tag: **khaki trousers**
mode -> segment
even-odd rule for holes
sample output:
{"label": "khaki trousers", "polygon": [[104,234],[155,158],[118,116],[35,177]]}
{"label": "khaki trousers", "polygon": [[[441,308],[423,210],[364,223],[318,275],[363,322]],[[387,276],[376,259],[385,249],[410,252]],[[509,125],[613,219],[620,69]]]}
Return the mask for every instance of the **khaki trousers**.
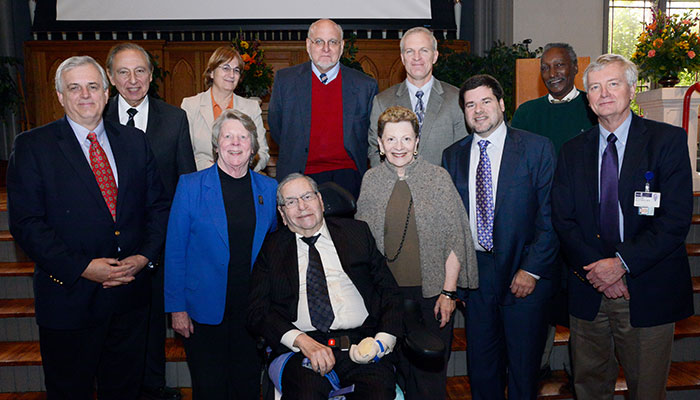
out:
{"label": "khaki trousers", "polygon": [[675,324],[671,323],[652,327],[637,328],[630,326],[629,302],[623,298],[611,299],[603,296],[599,312],[593,321],[586,321],[570,315],[570,341],[575,393],[578,400],[594,400],[613,399],[616,380],[618,375],[618,361],[622,365],[631,400],[642,400],[666,399],[666,384],[671,362],[671,351]]}

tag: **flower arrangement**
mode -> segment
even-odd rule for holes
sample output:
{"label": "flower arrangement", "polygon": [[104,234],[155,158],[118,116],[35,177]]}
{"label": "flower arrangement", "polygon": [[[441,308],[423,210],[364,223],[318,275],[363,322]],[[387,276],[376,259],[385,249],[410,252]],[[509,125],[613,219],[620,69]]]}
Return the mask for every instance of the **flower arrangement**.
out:
{"label": "flower arrangement", "polygon": [[639,68],[639,78],[659,81],[663,79],[674,78],[677,84],[678,74],[685,70],[692,73],[700,70],[700,45],[700,41],[697,33],[692,30],[698,24],[699,18],[690,12],[680,15],[667,15],[655,6],[651,8],[652,21],[644,24],[642,32],[639,36],[635,51],[631,59]]}
{"label": "flower arrangement", "polygon": [[232,42],[232,46],[239,52],[244,62],[241,80],[236,89],[237,93],[245,97],[257,97],[261,98],[267,95],[270,91],[273,81],[274,74],[272,68],[265,63],[264,58],[264,51],[260,46],[259,40],[246,41],[241,39],[240,33]]}

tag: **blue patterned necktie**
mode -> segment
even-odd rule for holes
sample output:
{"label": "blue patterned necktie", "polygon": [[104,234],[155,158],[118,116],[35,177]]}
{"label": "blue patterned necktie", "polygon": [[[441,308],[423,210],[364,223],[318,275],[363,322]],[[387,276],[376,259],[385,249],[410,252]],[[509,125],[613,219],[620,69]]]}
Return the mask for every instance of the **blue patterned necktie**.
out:
{"label": "blue patterned necktie", "polygon": [[324,85],[327,84],[328,80],[326,73],[321,73],[319,77],[321,81]]}
{"label": "blue patterned necktie", "polygon": [[480,148],[480,157],[476,172],[476,205],[477,235],[479,243],[485,250],[490,251],[493,249],[493,233],[494,211],[493,190],[491,164],[487,152],[487,146],[491,143],[487,140],[480,140],[478,144]]}
{"label": "blue patterned necktie", "polygon": [[620,242],[618,203],[618,155],[616,145],[617,138],[613,132],[607,138],[608,144],[605,149],[601,160],[600,181],[600,218],[599,222],[601,238],[608,245],[613,246]]}
{"label": "blue patterned necktie", "polygon": [[126,111],[128,115],[128,120],[126,124],[127,126],[134,127],[135,125],[134,117],[138,112],[139,111],[134,108],[130,108]]}
{"label": "blue patterned necktie", "polygon": [[329,331],[335,317],[330,301],[329,296],[326,278],[319,252],[315,247],[315,243],[321,235],[319,234],[314,236],[300,238],[309,246],[308,265],[306,277],[307,301],[309,309],[309,313],[312,325],[318,330],[322,332],[327,332]]}
{"label": "blue patterned necktie", "polygon": [[416,105],[414,111],[418,119],[419,125],[422,129],[422,126],[424,119],[425,112],[424,105],[422,98],[424,96],[424,92],[420,90],[418,91],[417,91],[415,95],[417,99]]}

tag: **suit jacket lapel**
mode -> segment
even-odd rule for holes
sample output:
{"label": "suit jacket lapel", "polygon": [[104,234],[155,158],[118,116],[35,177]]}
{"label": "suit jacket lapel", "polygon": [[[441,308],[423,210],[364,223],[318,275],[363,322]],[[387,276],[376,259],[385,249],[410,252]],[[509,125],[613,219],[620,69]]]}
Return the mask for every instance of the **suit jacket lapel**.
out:
{"label": "suit jacket lapel", "polygon": [[211,94],[211,88],[206,91],[200,97],[200,107],[199,112],[202,117],[205,121],[210,129],[212,128],[214,122],[213,113],[213,104]]}
{"label": "suit jacket lapel", "polygon": [[467,212],[469,213],[470,202],[469,189],[469,177],[470,165],[471,151],[473,139],[473,134],[468,136],[464,143],[464,150],[457,153],[457,163],[454,167],[457,175],[455,180],[457,189],[461,196]]}
{"label": "suit jacket lapel", "polygon": [[427,107],[423,124],[421,128],[421,137],[424,139],[431,135],[432,126],[436,121],[444,100],[443,97],[443,91],[442,87],[437,79],[434,79]]}
{"label": "suit jacket lapel", "polygon": [[618,185],[618,198],[623,211],[626,215],[626,207],[634,204],[633,195],[634,197],[634,185],[639,177],[634,175],[639,173],[637,167],[645,153],[644,149],[646,148],[650,137],[646,132],[646,127],[640,117],[633,115],[628,134]]}
{"label": "suit jacket lapel", "polygon": [[296,78],[295,82],[296,92],[303,95],[299,98],[301,109],[301,113],[298,117],[301,123],[301,131],[304,136],[305,134],[305,140],[303,143],[308,144],[310,140],[311,119],[312,107],[312,79],[315,78],[311,69],[311,62],[309,61],[304,68],[301,68],[299,74]]}
{"label": "suit jacket lapel", "polygon": [[[350,250],[347,246],[351,241],[346,238],[342,230],[337,228],[335,224],[330,223],[326,219],[326,224],[340,261],[342,267],[345,272],[348,273],[347,265],[349,267],[349,262],[347,258]],[[352,279],[349,273],[348,276]]]}
{"label": "suit jacket lapel", "polygon": [[229,245],[227,225],[227,219],[223,201],[223,196],[216,163],[206,170],[206,176],[204,180],[204,191],[203,195],[205,204],[208,205],[207,210],[212,223],[228,251]]}
{"label": "suit jacket lapel", "polygon": [[343,113],[343,134],[345,146],[346,149],[351,149],[355,147],[353,144],[347,145],[352,142],[356,139],[349,134],[353,131],[353,120],[356,118],[357,100],[361,97],[357,95],[358,89],[355,84],[354,80],[348,79],[343,75],[344,68],[341,64],[340,73],[340,77],[342,80],[342,91]]}
{"label": "suit jacket lapel", "polygon": [[514,179],[518,168],[521,164],[523,159],[522,153],[523,153],[520,134],[508,127],[502,155],[499,173],[494,215],[494,222],[497,217],[500,206],[503,203],[505,194],[510,187],[515,184]]}
{"label": "suit jacket lapel", "polygon": [[125,196],[123,195],[128,189],[129,182],[130,178],[129,173],[131,165],[134,165],[129,161],[130,155],[128,150],[124,144],[120,132],[113,126],[112,126],[110,121],[104,121],[104,125],[116,165],[114,168],[117,169],[118,179],[117,202],[116,213],[117,218],[121,214],[121,210]]}
{"label": "suit jacket lapel", "polygon": [[147,125],[146,130],[146,134],[149,138],[156,133],[160,124],[160,116],[161,112],[158,108],[158,106],[153,99],[149,97],[149,108]]}
{"label": "suit jacket lapel", "polygon": [[289,306],[293,311],[293,315],[296,316],[299,291],[298,292],[299,284],[298,249],[296,245],[296,236],[286,226],[279,231],[280,239],[280,243],[279,251],[277,255],[280,259],[278,261],[284,274],[289,281],[290,285],[294,292],[297,300],[294,304]]}
{"label": "suit jacket lapel", "polygon": [[104,114],[105,119],[113,121],[116,123],[119,123],[118,107],[118,103],[117,96],[114,96],[110,98]]}
{"label": "suit jacket lapel", "polygon": [[407,108],[413,111],[413,107],[411,103],[410,93],[407,87],[405,79],[398,87],[396,91],[396,95],[397,99],[396,104]]}
{"label": "suit jacket lapel", "polygon": [[58,143],[60,149],[75,171],[76,175],[82,180],[92,197],[98,202],[98,206],[103,208],[106,213],[109,214],[109,210],[102,195],[93,172],[82,150],[80,145],[76,139],[75,135],[65,116],[60,124],[60,129],[57,133]]}
{"label": "suit jacket lapel", "polygon": [[583,159],[583,165],[578,167],[583,169],[584,179],[584,183],[589,192],[588,194],[596,225],[598,224],[600,218],[598,205],[599,201],[598,194],[599,190],[598,173],[598,164],[599,126],[594,126],[584,135],[588,135],[584,144]]}

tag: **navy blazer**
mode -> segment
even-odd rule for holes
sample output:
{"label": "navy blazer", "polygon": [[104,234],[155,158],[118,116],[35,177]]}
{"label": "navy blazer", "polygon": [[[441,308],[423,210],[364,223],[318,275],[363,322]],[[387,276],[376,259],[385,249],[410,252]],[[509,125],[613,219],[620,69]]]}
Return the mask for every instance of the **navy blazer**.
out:
{"label": "navy blazer", "polygon": [[[168,198],[172,199],[180,175],[197,171],[195,163],[187,118],[185,112],[181,109],[149,96],[149,107],[146,134],[157,162],[165,191]],[[118,105],[118,100],[116,95],[110,99],[104,113],[105,119],[119,124]]]}
{"label": "navy blazer", "polygon": [[115,312],[121,312],[145,305],[150,301],[150,278],[144,269],[128,284],[105,290],[100,283],[80,277],[92,259],[106,257],[121,259],[131,255],[140,254],[155,262],[163,246],[168,208],[168,202],[164,194],[155,159],[141,130],[103,121],[114,157],[118,174],[116,222],[112,218],[89,164],[66,117],[23,133],[16,138],[8,167],[8,204],[11,232],[17,243],[36,264],[34,275],[35,305],[37,322],[40,326],[55,329],[81,329],[104,322]]}
{"label": "navy blazer", "polygon": [[[344,218],[326,218],[326,223],[343,268],[359,292],[363,299],[369,315],[359,330],[366,336],[373,336],[378,332],[385,332],[402,338],[403,326],[401,315],[401,299],[396,282],[386,264],[385,258],[379,251],[368,226],[365,222]],[[297,320],[297,312],[299,300],[299,275],[296,236],[288,228],[284,227],[268,236],[253,270],[247,319],[251,331],[261,334],[276,353],[282,353],[290,350],[280,343],[283,335],[288,331],[296,328],[292,323]]]}
{"label": "navy blazer", "polygon": [[[524,131],[508,127],[499,173],[495,203],[494,227],[493,238],[494,245],[493,252],[498,270],[496,275],[498,280],[495,285],[499,299],[504,305],[515,302],[515,297],[510,291],[509,287],[517,270],[521,269],[541,277],[537,284],[534,292],[521,301],[540,299],[551,295],[552,285],[551,279],[555,274],[555,259],[558,248],[558,241],[552,225],[550,194],[555,165],[553,145],[549,139]],[[449,147],[443,152],[443,167],[450,173],[467,210],[469,210],[469,167],[471,147],[474,135],[472,134]],[[478,163],[479,153],[470,159]]]}
{"label": "navy blazer", "polygon": [[[169,218],[165,255],[165,312],[187,311],[190,317],[199,323],[210,324],[220,324],[224,314],[230,253],[227,219],[221,185],[216,164],[204,170],[182,176],[179,181]],[[275,180],[249,170],[254,200],[256,222],[251,253],[251,269],[262,246],[265,236],[276,228],[276,192],[277,184]]]}
{"label": "navy blazer", "polygon": [[[684,243],[691,224],[693,201],[691,170],[685,132],[680,128],[633,115],[619,178],[618,194],[624,220],[624,241],[615,247],[631,271],[626,276],[630,299],[631,324],[636,327],[654,326],[680,320],[693,314],[693,295],[688,258]],[[582,267],[604,258],[614,257],[615,253],[605,249],[599,236],[598,151],[600,130],[597,125],[564,144],[560,153],[552,194],[554,223],[562,244],[562,252],[569,266],[569,309],[571,314],[580,319],[593,320],[598,312],[602,296],[585,278],[587,272]],[[650,191],[661,192],[661,207],[656,209],[654,217],[639,216],[634,205],[634,191],[644,191],[647,171],[653,172],[654,176],[650,183]]]}
{"label": "navy blazer", "polygon": [[[279,151],[277,166],[277,179],[280,180],[294,172],[304,173],[308,157],[311,123],[311,106],[312,78],[314,79],[310,61],[278,71],[275,76],[269,108],[268,121],[271,136],[278,145]],[[355,163],[360,174],[363,175],[367,168],[368,140],[368,131],[372,101],[378,90],[377,82],[366,74],[341,65],[340,71],[342,82],[343,117],[343,131],[344,145],[346,150]]]}

